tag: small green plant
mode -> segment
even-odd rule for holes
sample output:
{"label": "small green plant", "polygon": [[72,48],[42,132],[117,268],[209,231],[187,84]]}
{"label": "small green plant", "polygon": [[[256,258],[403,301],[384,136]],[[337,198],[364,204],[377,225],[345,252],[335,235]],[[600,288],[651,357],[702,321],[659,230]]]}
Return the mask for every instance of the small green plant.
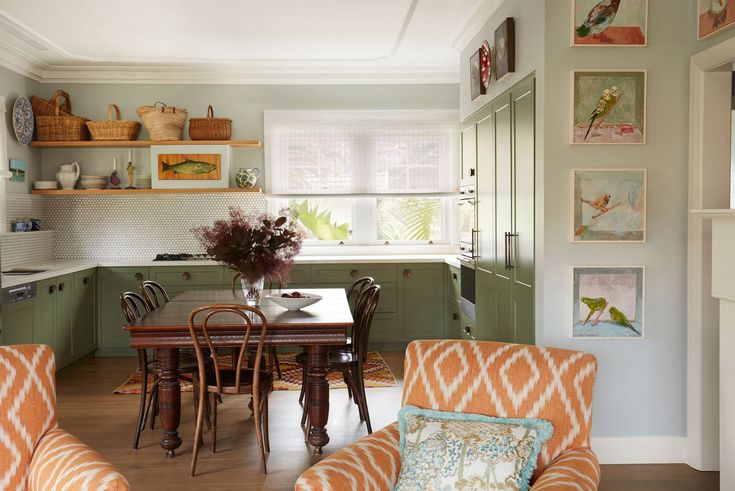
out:
{"label": "small green plant", "polygon": [[330,210],[320,210],[318,203],[310,204],[308,200],[301,201],[292,201],[290,205],[297,213],[298,220],[309,233],[309,238],[315,238],[319,240],[349,240],[349,223],[336,224],[332,219]]}

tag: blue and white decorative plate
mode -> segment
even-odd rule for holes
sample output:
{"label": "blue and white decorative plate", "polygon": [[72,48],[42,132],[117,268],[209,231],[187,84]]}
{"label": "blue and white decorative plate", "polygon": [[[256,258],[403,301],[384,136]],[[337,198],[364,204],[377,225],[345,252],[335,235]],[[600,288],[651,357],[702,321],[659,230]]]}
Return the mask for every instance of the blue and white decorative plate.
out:
{"label": "blue and white decorative plate", "polygon": [[26,145],[30,143],[32,139],[34,130],[34,117],[31,104],[27,97],[22,96],[17,98],[14,104],[12,117],[15,134],[17,139],[21,144]]}

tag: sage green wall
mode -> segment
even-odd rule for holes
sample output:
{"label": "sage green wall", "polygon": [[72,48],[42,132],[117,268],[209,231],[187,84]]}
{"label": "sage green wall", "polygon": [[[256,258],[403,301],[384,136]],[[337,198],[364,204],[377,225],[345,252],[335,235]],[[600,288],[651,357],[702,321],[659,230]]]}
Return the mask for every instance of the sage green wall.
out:
{"label": "sage green wall", "polygon": [[[107,119],[107,103],[114,101],[121,107],[123,119],[138,119],[136,107],[160,101],[187,109],[190,117],[201,117],[206,115],[208,103],[213,105],[216,116],[228,117],[233,120],[233,139],[263,139],[263,110],[268,109],[458,109],[458,85],[337,85],[333,86],[309,85],[203,85],[135,84],[42,84],[39,92],[48,97],[58,88],[64,89],[72,97],[74,113],[93,119]],[[127,149],[63,149],[42,151],[43,178],[53,179],[60,162],[79,161],[83,174],[110,174],[113,157],[118,157],[118,162],[127,161]],[[263,150],[233,149],[232,176],[238,167],[263,167]],[[140,164],[138,172],[144,173],[150,160],[150,151],[146,149],[135,149],[133,159]],[[140,139],[148,139],[147,132],[143,129]]]}
{"label": "sage green wall", "polygon": [[7,158],[24,160],[26,164],[26,179],[24,183],[16,182],[8,182],[6,188],[9,193],[24,193],[31,189],[33,181],[39,179],[41,174],[40,165],[40,150],[19,144],[15,136],[12,121],[12,111],[15,100],[20,96],[28,96],[38,93],[40,84],[33,80],[0,66],[0,95],[5,97],[6,112],[7,150]]}
{"label": "sage green wall", "polygon": [[[537,327],[537,340],[542,344],[591,352],[598,358],[599,368],[594,400],[593,435],[599,437],[628,437],[645,436],[682,437],[686,435],[686,265],[689,68],[691,0],[649,0],[648,47],[570,47],[569,37],[571,1],[547,0],[545,40],[546,93],[544,135],[545,144],[544,250],[543,277],[546,284]],[[647,145],[569,145],[570,83],[572,69],[648,69]],[[571,171],[575,168],[648,168],[647,219],[647,242],[643,244],[576,244],[570,242],[572,223]],[[645,265],[645,327],[643,340],[580,340],[571,338],[572,313],[571,265]]]}

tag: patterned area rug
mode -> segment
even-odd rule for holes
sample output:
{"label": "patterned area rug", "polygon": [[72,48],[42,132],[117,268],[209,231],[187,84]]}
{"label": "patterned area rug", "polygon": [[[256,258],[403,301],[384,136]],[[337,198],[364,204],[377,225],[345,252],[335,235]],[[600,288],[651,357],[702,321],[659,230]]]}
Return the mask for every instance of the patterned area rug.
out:
{"label": "patterned area rug", "polygon": [[[364,368],[365,384],[366,388],[379,387],[396,387],[396,380],[386,363],[378,352],[369,352]],[[301,390],[302,368],[300,364],[296,363],[295,358],[299,353],[295,352],[278,353],[283,379],[274,378],[274,390]],[[141,394],[141,373],[137,370],[121,385],[114,390],[114,394]],[[330,372],[328,378],[330,389],[346,388],[340,373]],[[189,392],[193,390],[191,379],[186,375],[181,376],[181,387],[183,392]],[[149,393],[153,384],[152,375],[149,375],[148,389]],[[224,364],[230,365],[229,357],[222,357]]]}

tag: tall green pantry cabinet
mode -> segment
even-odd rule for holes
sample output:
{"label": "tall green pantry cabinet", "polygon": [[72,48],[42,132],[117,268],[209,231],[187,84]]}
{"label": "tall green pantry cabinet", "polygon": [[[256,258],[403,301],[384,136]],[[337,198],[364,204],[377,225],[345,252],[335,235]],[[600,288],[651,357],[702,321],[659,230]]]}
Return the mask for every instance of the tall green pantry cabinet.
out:
{"label": "tall green pantry cabinet", "polygon": [[535,137],[535,79],[531,77],[521,82],[486,106],[473,120],[476,128],[477,223],[476,304],[476,335],[477,339],[534,344],[534,325]]}

